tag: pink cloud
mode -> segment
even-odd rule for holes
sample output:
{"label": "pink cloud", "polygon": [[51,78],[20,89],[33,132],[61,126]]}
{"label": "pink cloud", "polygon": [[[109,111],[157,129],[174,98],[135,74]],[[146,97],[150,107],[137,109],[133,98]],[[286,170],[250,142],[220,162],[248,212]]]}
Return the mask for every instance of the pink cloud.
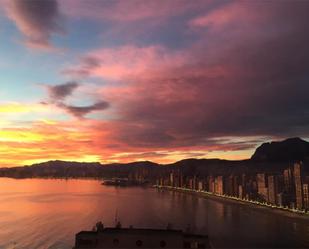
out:
{"label": "pink cloud", "polygon": [[[181,65],[185,62],[186,58],[185,52],[172,52],[161,46],[153,46],[143,47],[129,46],[130,45],[114,48],[97,50],[89,53],[83,58],[79,66],[70,68],[64,70],[64,73],[77,76],[85,76],[90,75],[107,79],[117,80],[121,80],[125,78],[140,76],[143,72],[147,71],[147,74],[142,74],[146,77],[150,76],[150,74],[170,67],[176,67]],[[88,64],[91,58],[92,64]]]}
{"label": "pink cloud", "polygon": [[200,27],[198,28],[207,27],[219,31],[224,28],[228,26],[232,26],[236,23],[239,24],[244,25],[249,22],[249,23],[258,19],[256,18],[262,13],[250,11],[251,7],[255,3],[247,4],[244,2],[233,2],[220,7],[213,10],[205,14],[194,18],[189,23],[191,27]]}
{"label": "pink cloud", "polygon": [[[125,83],[120,85],[106,84],[98,93],[112,105],[117,117],[117,123],[113,122],[113,128],[115,132],[111,134],[116,141],[120,141],[132,147],[144,148],[200,146],[207,145],[210,139],[231,136],[273,135],[303,133],[309,117],[301,115],[308,102],[304,100],[304,89],[308,88],[301,79],[307,76],[304,66],[308,61],[303,55],[308,37],[304,32],[306,15],[305,6],[287,4],[283,6],[273,3],[267,7],[262,4],[250,4],[242,5],[243,2],[237,2],[230,5],[222,6],[209,14],[208,19],[204,19],[204,25],[214,25],[215,29],[198,31],[202,34],[197,42],[187,48],[175,51],[161,47],[137,47],[127,46],[106,50],[98,50],[89,54],[94,57],[98,56],[99,63],[92,69],[88,71],[91,76],[117,80]],[[295,119],[299,125],[295,126]]]}
{"label": "pink cloud", "polygon": [[202,35],[210,35],[219,36],[230,37],[229,42],[236,42],[233,40],[242,39],[266,39],[271,37],[275,37],[280,33],[287,33],[291,32],[304,22],[304,15],[307,8],[307,3],[301,2],[294,4],[288,1],[283,1],[280,3],[276,1],[250,1],[232,1],[211,10],[205,11],[205,14],[201,14],[189,20],[188,23],[189,27]]}
{"label": "pink cloud", "polygon": [[96,91],[96,98],[105,100],[110,103],[114,118],[101,122],[93,122],[92,128],[97,136],[94,143],[109,142],[114,151],[150,151],[167,149],[216,150],[246,150],[256,142],[246,144],[221,141],[226,137],[233,136],[249,137],[254,136],[283,136],[308,134],[307,125],[309,118],[306,111],[309,103],[305,93],[309,90],[305,80],[307,76],[308,55],[307,43],[309,34],[305,33],[307,16],[305,5],[289,5],[279,6],[273,3],[266,9],[262,4],[243,5],[242,1],[218,7],[219,8],[191,21],[191,25],[195,25],[198,38],[186,48],[178,49],[169,49],[163,46],[141,46],[127,45],[108,49],[104,48],[86,53],[79,65],[67,69],[66,73],[85,77],[92,76],[102,79],[102,87]]}
{"label": "pink cloud", "polygon": [[199,1],[201,0],[191,1],[182,0],[174,1],[170,0],[162,1],[146,1],[142,0],[122,1],[91,1],[71,0],[66,1],[62,1],[61,4],[66,14],[75,17],[102,19],[125,22],[123,21],[136,21],[155,18],[165,18],[178,15],[190,11],[205,8],[210,5],[213,1]]}

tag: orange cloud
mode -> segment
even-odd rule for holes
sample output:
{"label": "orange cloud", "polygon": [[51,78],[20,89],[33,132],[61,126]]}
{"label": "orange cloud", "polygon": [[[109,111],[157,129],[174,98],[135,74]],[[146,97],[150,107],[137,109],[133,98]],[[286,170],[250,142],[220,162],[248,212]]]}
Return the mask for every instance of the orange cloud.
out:
{"label": "orange cloud", "polygon": [[[190,147],[172,147],[162,150],[160,146],[148,148],[129,145],[118,139],[115,133],[119,131],[113,122],[106,122],[91,120],[85,120],[81,122],[65,121],[38,121],[27,127],[11,128],[4,128],[0,130],[0,163],[1,167],[7,167],[27,165],[49,160],[61,160],[91,162],[98,161],[104,163],[149,160],[162,163],[170,163],[185,158],[194,157],[198,158],[207,157],[211,157],[219,154],[222,147],[214,145],[198,147],[194,148]],[[242,150],[241,153],[226,153],[221,155],[226,158],[244,158],[249,154]],[[219,150],[217,154],[208,153],[213,150]],[[233,150],[233,145],[230,149],[226,144],[226,150]]]}
{"label": "orange cloud", "polygon": [[72,123],[60,123],[53,121],[44,122],[46,121],[33,123],[30,127],[18,128],[6,128],[0,130],[0,164],[3,166],[10,166],[28,164],[41,161],[58,159],[65,160],[90,161],[99,161],[100,157],[91,150],[93,149],[89,144],[90,134],[82,131],[82,128],[74,126]]}

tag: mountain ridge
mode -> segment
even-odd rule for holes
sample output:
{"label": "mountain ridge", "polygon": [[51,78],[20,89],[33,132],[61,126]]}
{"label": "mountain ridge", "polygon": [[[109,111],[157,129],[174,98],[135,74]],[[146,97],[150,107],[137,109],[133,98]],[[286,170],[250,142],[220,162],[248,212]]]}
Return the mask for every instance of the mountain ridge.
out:
{"label": "mountain ridge", "polygon": [[256,161],[279,162],[284,162],[303,161],[309,159],[309,142],[306,141],[298,137],[292,137],[294,138],[289,138],[282,141],[275,141],[264,143],[257,148],[251,158],[251,160]]}
{"label": "mountain ridge", "polygon": [[303,161],[305,170],[309,172],[309,142],[298,138],[290,138],[285,140],[265,143],[258,146],[251,158],[242,160],[208,159],[200,159],[190,158],[167,164],[161,164],[149,161],[141,161],[126,163],[118,163],[104,164],[97,162],[82,162],[53,160],[26,166],[7,168],[0,168],[0,177],[13,177],[17,178],[38,177],[115,177],[113,176],[125,177],[138,171],[151,171],[152,176],[157,175],[166,170],[180,169],[188,175],[198,174],[196,175],[219,174],[224,175],[241,173],[252,174],[263,171],[268,172],[278,172],[298,161]]}
{"label": "mountain ridge", "polygon": [[[50,160],[45,162],[28,165],[24,165],[29,167],[34,166],[51,163],[66,163],[96,165],[106,166],[125,165],[147,164],[154,165],[162,165],[169,166],[177,164],[180,164],[194,160],[205,160],[209,162],[247,162],[252,160],[255,161],[287,162],[285,163],[289,163],[295,161],[309,160],[309,142],[298,137],[292,137],[281,141],[277,141],[265,142],[258,146],[253,154],[251,158],[239,160],[233,160],[214,158],[203,158],[199,159],[195,158],[190,158],[182,159],[178,161],[172,163],[162,164],[154,162],[148,160],[142,161],[136,161],[125,163],[111,163],[89,162],[68,161],[62,160]],[[278,146],[282,150],[287,149],[291,150],[294,146],[298,150],[300,150],[300,153],[294,157],[289,155],[289,153],[283,153],[280,150],[279,152],[284,155],[283,161],[281,157],[277,158],[274,158],[274,155],[268,155],[274,151],[272,150],[277,150]],[[263,153],[267,153],[267,156],[262,155]],[[292,151],[292,154],[295,154],[295,151]],[[275,156],[277,156],[277,152]],[[274,149],[272,148],[277,147]]]}

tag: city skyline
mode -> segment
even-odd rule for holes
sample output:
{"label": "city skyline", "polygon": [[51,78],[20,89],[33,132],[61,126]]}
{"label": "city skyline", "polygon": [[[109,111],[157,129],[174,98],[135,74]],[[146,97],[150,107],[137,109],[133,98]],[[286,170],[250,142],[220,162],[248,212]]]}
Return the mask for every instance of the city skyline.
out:
{"label": "city skyline", "polygon": [[264,142],[292,137],[309,138],[309,123],[308,75],[309,53],[308,46],[309,36],[307,30],[309,3],[300,1],[266,2],[222,1],[111,1],[52,0],[40,1],[0,0],[0,98],[0,167],[21,166],[51,160],[60,160],[109,163],[147,160],[162,163],[168,163],[187,158],[216,158],[236,160],[250,158],[256,148]]}
{"label": "city skyline", "polygon": [[183,169],[170,170],[162,174],[160,178],[156,179],[156,186],[160,188],[169,187],[180,190],[186,190],[198,192],[204,192],[228,198],[238,198],[238,200],[249,201],[258,203],[271,205],[274,207],[283,208],[308,212],[309,208],[309,194],[308,190],[309,176],[305,171],[301,162],[300,163],[296,163],[280,172],[280,170],[276,172],[266,173],[261,170],[257,174],[250,172],[238,174],[236,173],[222,175],[210,173],[205,175],[200,173],[199,175],[191,174],[187,175],[183,173]]}

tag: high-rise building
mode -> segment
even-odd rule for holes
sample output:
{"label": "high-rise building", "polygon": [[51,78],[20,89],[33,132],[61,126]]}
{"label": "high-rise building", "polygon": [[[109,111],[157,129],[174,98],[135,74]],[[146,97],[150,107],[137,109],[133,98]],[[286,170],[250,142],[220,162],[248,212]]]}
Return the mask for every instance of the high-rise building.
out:
{"label": "high-rise building", "polygon": [[174,174],[172,171],[170,174],[170,181],[169,185],[172,186],[174,186]]}
{"label": "high-rise building", "polygon": [[197,179],[195,175],[193,178],[193,185],[192,189],[196,190],[197,188]]}
{"label": "high-rise building", "polygon": [[275,205],[277,202],[276,203],[277,192],[277,188],[276,177],[274,176],[268,176],[268,200],[270,203]]}
{"label": "high-rise building", "polygon": [[233,194],[233,176],[231,175],[225,178],[225,180],[224,189],[225,187],[224,193],[230,196],[234,195]]}
{"label": "high-rise building", "polygon": [[251,187],[252,185],[252,191],[253,193],[257,193],[258,189],[257,185],[257,181],[252,180]]}
{"label": "high-rise building", "polygon": [[193,178],[190,178],[189,181],[189,187],[190,189],[194,189],[194,182]]}
{"label": "high-rise building", "polygon": [[242,193],[242,197],[243,199],[246,195],[247,191],[247,179],[248,181],[246,174],[242,174],[241,179]]}
{"label": "high-rise building", "polygon": [[303,194],[302,179],[301,168],[301,164],[299,163],[295,163],[294,166],[293,171],[294,175],[295,191],[296,203],[296,208],[298,209],[302,209],[303,207]]}
{"label": "high-rise building", "polygon": [[208,181],[208,191],[214,193],[215,191],[214,177],[213,176],[209,176]]}
{"label": "high-rise building", "polygon": [[179,175],[179,185],[180,187],[184,187],[184,181],[182,172],[180,172]]}
{"label": "high-rise building", "polygon": [[203,190],[203,183],[200,179],[198,182],[198,190],[201,190],[199,191]]}
{"label": "high-rise building", "polygon": [[223,178],[222,176],[218,176],[216,177],[215,178],[215,193],[221,195],[223,194]]}
{"label": "high-rise building", "polygon": [[303,207],[304,209],[309,210],[309,184],[303,184],[303,201],[304,199]]}
{"label": "high-rise building", "polygon": [[283,206],[283,201],[284,203],[283,198],[283,193],[278,193],[277,196],[277,205],[279,206]]}
{"label": "high-rise building", "polygon": [[161,177],[159,181],[159,185],[162,186],[163,186],[164,182],[163,178]]}
{"label": "high-rise building", "polygon": [[291,192],[292,186],[292,173],[290,168],[286,169],[285,169],[283,174],[284,180],[284,190],[289,193]]}
{"label": "high-rise building", "polygon": [[244,198],[244,194],[243,187],[242,185],[239,185],[239,186],[238,190],[239,188],[238,193],[238,197],[242,199]]}
{"label": "high-rise building", "polygon": [[234,176],[233,179],[233,196],[237,196],[239,195],[238,191],[240,190],[238,189],[239,183],[239,178],[238,176]]}
{"label": "high-rise building", "polygon": [[173,187],[179,187],[179,176],[177,175],[175,175],[174,180]]}
{"label": "high-rise building", "polygon": [[260,198],[265,201],[268,201],[268,190],[266,184],[265,175],[264,173],[260,173],[258,174],[257,175],[257,181],[258,193]]}

